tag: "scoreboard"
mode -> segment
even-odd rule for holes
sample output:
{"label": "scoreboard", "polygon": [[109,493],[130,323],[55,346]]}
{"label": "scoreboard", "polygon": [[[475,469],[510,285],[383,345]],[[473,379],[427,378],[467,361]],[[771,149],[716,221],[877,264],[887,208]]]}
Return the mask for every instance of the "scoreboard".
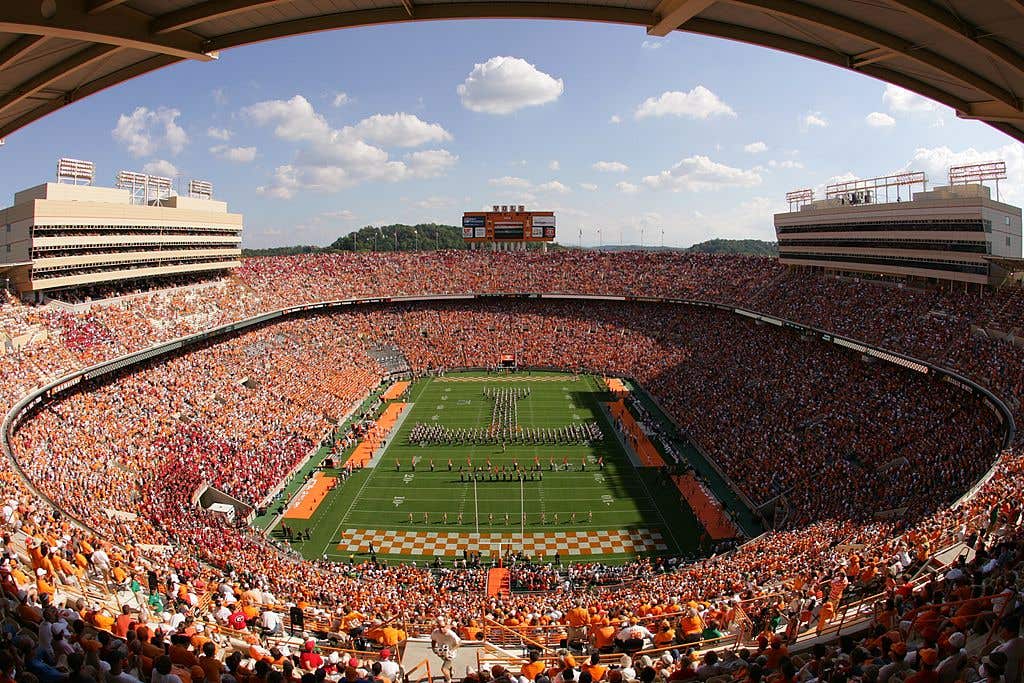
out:
{"label": "scoreboard", "polygon": [[473,244],[488,242],[552,242],[556,235],[556,224],[554,211],[525,211],[523,205],[494,205],[492,211],[472,212],[465,212],[463,218],[463,237],[466,242]]}

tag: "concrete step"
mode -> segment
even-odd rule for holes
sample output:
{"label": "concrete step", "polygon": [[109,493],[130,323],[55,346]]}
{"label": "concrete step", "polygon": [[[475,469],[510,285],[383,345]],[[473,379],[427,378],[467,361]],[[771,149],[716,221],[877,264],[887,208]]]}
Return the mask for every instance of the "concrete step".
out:
{"label": "concrete step", "polygon": [[[406,676],[406,683],[417,683],[428,680],[426,668],[420,665],[418,669],[412,670],[425,660],[429,663],[432,680],[437,681],[444,680],[441,671],[442,660],[432,652],[430,639],[426,637],[414,637],[407,641],[401,664],[404,671],[413,673]],[[466,642],[458,649],[453,664],[453,675],[456,680],[461,680],[466,674],[467,669],[475,670],[477,666],[477,655],[481,648],[481,644],[477,642]]]}

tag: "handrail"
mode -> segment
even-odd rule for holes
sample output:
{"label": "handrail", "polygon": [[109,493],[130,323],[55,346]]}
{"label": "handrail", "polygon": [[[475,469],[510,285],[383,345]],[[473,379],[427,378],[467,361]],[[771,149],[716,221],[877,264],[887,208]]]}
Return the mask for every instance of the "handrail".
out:
{"label": "handrail", "polygon": [[423,681],[432,681],[433,679],[429,658],[424,658],[424,659],[411,668],[404,672],[404,679],[405,683],[413,683],[412,673],[425,666],[427,676],[418,680],[416,683],[419,683]]}
{"label": "handrail", "polygon": [[511,628],[500,623],[485,615],[481,620],[484,626],[484,637],[487,638],[487,630],[486,626],[490,625],[497,628],[500,631],[512,634],[516,638],[524,642],[534,646],[544,651],[551,650],[548,646],[528,637],[524,634],[518,632]]}

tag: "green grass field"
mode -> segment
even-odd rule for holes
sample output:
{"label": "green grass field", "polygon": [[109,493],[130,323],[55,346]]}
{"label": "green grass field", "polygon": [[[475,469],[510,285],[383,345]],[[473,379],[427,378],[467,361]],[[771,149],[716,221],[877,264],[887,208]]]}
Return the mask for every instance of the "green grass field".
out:
{"label": "green grass field", "polygon": [[[526,511],[525,533],[592,532],[641,528],[659,531],[667,547],[659,554],[681,554],[696,548],[701,527],[676,490],[654,470],[634,468],[598,403],[609,399],[599,378],[552,373],[522,373],[505,377],[465,373],[415,382],[407,398],[413,405],[376,466],[359,471],[325,498],[309,521],[286,520],[296,530],[310,529],[311,540],[292,544],[307,557],[348,560],[351,555],[338,549],[338,542],[349,529],[378,529],[385,538],[387,530],[463,534],[480,534],[521,533],[521,511]],[[487,427],[492,421],[493,401],[483,395],[485,387],[529,387],[530,395],[517,401],[518,425],[523,428],[564,426],[574,422],[597,421],[605,436],[593,444],[495,445],[422,446],[408,443],[408,435],[417,423],[436,424],[451,428]],[[468,484],[468,457],[474,466],[511,466],[514,461],[529,472],[537,457],[543,470],[543,480],[524,481],[484,481]],[[431,559],[430,552],[409,556],[379,555],[387,559]],[[628,559],[630,553],[608,553],[600,557],[606,562]],[[466,470],[467,483],[460,483],[460,465]],[[552,457],[558,469],[550,471]],[[561,469],[566,458],[571,468]]]}

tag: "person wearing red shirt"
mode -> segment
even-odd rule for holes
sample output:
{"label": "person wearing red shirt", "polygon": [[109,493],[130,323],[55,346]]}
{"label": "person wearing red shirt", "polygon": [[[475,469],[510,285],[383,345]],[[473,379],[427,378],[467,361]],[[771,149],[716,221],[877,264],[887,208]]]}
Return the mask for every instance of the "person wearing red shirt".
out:
{"label": "person wearing red shirt", "polygon": [[307,640],[304,646],[304,650],[300,657],[300,666],[307,671],[315,671],[323,665],[323,658],[314,651],[315,644],[313,640]]}

